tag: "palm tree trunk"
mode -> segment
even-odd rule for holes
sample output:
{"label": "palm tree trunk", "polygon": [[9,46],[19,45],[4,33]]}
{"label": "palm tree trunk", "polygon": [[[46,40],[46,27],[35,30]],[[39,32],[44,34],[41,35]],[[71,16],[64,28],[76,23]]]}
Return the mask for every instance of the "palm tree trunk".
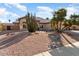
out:
{"label": "palm tree trunk", "polygon": [[62,22],[60,20],[60,29],[61,31],[61,26]]}
{"label": "palm tree trunk", "polygon": [[59,23],[57,20],[57,30],[59,30],[59,25],[58,27]]}
{"label": "palm tree trunk", "polygon": [[62,32],[62,21],[60,21],[59,27],[60,25],[59,32]]}

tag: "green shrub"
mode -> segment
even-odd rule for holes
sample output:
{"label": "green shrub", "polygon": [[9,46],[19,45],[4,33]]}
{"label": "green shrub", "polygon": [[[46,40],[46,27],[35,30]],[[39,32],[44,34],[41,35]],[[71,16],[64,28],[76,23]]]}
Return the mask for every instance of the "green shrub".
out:
{"label": "green shrub", "polygon": [[36,17],[32,15],[29,14],[29,12],[26,19],[27,27],[28,31],[31,32],[35,32],[37,30],[38,26],[37,27]]}

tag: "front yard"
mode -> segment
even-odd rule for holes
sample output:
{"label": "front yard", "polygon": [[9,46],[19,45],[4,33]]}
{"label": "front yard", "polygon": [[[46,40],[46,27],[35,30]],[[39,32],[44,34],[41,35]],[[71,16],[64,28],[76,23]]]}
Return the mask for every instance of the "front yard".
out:
{"label": "front yard", "polygon": [[[38,31],[34,33],[22,32],[23,31],[19,32],[15,32],[15,33],[16,34],[7,36],[5,35],[0,35],[0,55],[5,55],[20,56],[29,56],[34,55],[39,53],[44,52],[49,50],[49,45],[51,45],[51,41],[56,43],[57,41],[56,42],[52,36],[56,33],[52,32],[50,32]],[[74,45],[73,44],[74,42],[78,42],[78,39],[76,40],[75,41],[73,37],[73,40],[71,35],[70,37],[66,34],[62,34],[65,36],[60,35],[60,40],[57,40],[62,43],[62,46],[64,46],[68,44]],[[73,36],[76,37],[76,35]],[[73,32],[72,34],[74,34]]]}
{"label": "front yard", "polygon": [[[43,52],[48,50],[48,46],[50,42],[50,41],[46,32],[38,32],[34,33],[27,35],[29,33],[20,33],[20,36],[19,34],[11,38],[5,40],[3,39],[5,41],[1,42],[0,40],[0,47],[1,49],[0,50],[0,55],[32,55]],[[1,46],[3,46],[5,47],[1,47]],[[1,45],[1,43],[2,43],[2,44]]]}

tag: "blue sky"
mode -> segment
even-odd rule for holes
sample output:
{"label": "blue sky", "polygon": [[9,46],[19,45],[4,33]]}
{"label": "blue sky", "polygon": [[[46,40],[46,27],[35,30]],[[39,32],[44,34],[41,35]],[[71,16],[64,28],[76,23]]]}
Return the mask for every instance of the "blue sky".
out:
{"label": "blue sky", "polygon": [[79,14],[79,4],[75,3],[77,4],[72,3],[74,4],[70,3],[14,3],[16,4],[10,3],[0,3],[0,21],[3,22],[8,22],[9,18],[11,21],[12,22],[13,22],[20,17],[21,17],[27,14],[27,12],[29,12],[35,14],[36,14],[37,17],[48,18],[46,17],[51,18],[52,18],[53,13],[52,15],[52,13],[57,10],[61,8],[63,8],[67,9],[67,14],[66,18],[69,18],[70,15],[75,13],[78,14]]}

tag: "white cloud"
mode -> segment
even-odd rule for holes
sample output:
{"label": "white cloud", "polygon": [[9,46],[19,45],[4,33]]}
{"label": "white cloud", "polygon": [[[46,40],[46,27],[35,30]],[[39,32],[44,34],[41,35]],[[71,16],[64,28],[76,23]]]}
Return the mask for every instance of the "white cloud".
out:
{"label": "white cloud", "polygon": [[45,6],[37,6],[37,10],[36,14],[38,17],[47,18],[47,17],[49,18],[53,17],[52,16],[53,9],[49,7]]}
{"label": "white cloud", "polygon": [[21,17],[17,14],[9,11],[7,11],[4,16],[5,16],[4,19],[5,17],[8,21],[9,18],[13,23],[17,18]]}
{"label": "white cloud", "polygon": [[22,11],[27,11],[27,7],[21,4],[17,3],[9,3],[9,5],[11,5],[21,10]]}
{"label": "white cloud", "polygon": [[71,15],[75,13],[75,14],[79,14],[79,9],[75,7],[71,7],[73,6],[65,8],[67,9],[67,17],[65,18],[69,18],[70,16]]}
{"label": "white cloud", "polygon": [[2,23],[6,23],[7,22],[6,18],[0,18],[0,22]]}
{"label": "white cloud", "polygon": [[38,6],[37,9],[41,11],[53,12],[53,9],[49,8],[51,7],[42,6]]}
{"label": "white cloud", "polygon": [[0,14],[1,18],[3,15],[4,17],[8,16],[15,17],[19,17],[19,15],[17,14],[6,10],[6,8],[0,8]]}
{"label": "white cloud", "polygon": [[0,8],[0,21],[4,22],[8,22],[8,19],[11,19],[12,23],[14,21],[19,17],[21,17],[19,15],[13,12],[8,11],[6,8]]}
{"label": "white cloud", "polygon": [[12,8],[8,3],[4,3],[4,5],[10,8]]}
{"label": "white cloud", "polygon": [[36,13],[36,16],[44,18],[44,19],[48,17],[49,18],[53,17],[52,16],[52,13],[40,11]]}
{"label": "white cloud", "polygon": [[9,16],[14,17],[19,17],[19,15],[15,13],[7,11],[6,11],[5,15],[11,17]]}
{"label": "white cloud", "polygon": [[6,9],[4,8],[0,8],[0,15],[3,15],[6,11]]}

